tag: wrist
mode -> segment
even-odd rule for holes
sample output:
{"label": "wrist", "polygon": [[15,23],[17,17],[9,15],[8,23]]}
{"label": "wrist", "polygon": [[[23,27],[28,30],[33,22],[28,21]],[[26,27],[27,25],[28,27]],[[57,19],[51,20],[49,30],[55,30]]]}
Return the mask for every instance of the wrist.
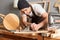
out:
{"label": "wrist", "polygon": [[39,23],[38,25],[38,29],[40,29],[42,27]]}

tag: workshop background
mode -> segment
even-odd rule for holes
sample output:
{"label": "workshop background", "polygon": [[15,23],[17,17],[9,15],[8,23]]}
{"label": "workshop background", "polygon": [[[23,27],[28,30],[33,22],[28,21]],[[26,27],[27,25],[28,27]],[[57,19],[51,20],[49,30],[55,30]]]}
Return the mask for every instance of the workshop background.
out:
{"label": "workshop background", "polygon": [[[3,13],[3,14],[8,14],[8,13],[11,13],[11,12],[14,13],[18,15],[19,14],[19,10],[13,7],[13,2],[14,2],[14,0],[0,0],[0,13]],[[54,4],[56,2],[56,0],[50,0],[50,12],[56,12],[57,14],[58,12],[57,9],[54,7]],[[37,0],[27,0],[28,2],[36,2]],[[38,0],[39,1],[39,0]]]}
{"label": "workshop background", "polygon": [[[44,3],[42,4],[42,7],[44,5],[44,7],[43,8],[45,8],[46,11],[50,14],[50,13],[53,13],[53,14],[51,14],[49,19],[50,21],[49,21],[51,23],[51,26],[48,25],[48,27],[51,27],[54,28],[55,27],[58,28],[59,30],[56,31],[57,32],[56,35],[54,31],[56,30],[52,31],[46,34],[46,33],[43,33],[41,34],[42,36],[40,36],[40,33],[39,34],[38,33],[36,34],[34,33],[34,34],[32,34],[31,35],[29,34],[27,35],[25,34],[23,35],[23,34],[19,34],[17,33],[17,34],[13,33],[13,32],[17,31],[17,32],[20,31],[20,25],[19,25],[19,22],[21,22],[20,20],[16,19],[16,16],[15,15],[13,16],[12,17],[10,16],[9,17],[11,17],[11,19],[10,20],[7,20],[7,19],[10,19],[8,18],[6,19],[6,23],[4,23],[4,20],[1,18],[1,15],[0,15],[0,40],[13,40],[14,39],[14,40],[33,40],[33,39],[36,40],[37,39],[37,40],[57,40],[58,39],[60,40],[60,20],[59,19],[60,19],[60,15],[59,14],[60,11],[59,10],[58,8],[56,8],[55,3],[57,3],[57,0],[27,0],[28,2],[30,2],[30,3],[35,3],[35,2],[38,3],[38,2]],[[16,14],[20,18],[20,14],[19,11],[17,7],[16,4],[15,4],[17,0],[0,0],[0,14],[4,14],[5,15],[9,14],[9,13],[13,13]],[[15,30],[9,30],[10,27],[12,27],[14,29],[16,27],[16,29]],[[13,19],[15,19],[12,23],[11,19],[13,20]],[[46,3],[46,5],[44,4],[45,2],[48,2],[48,3]],[[57,23],[54,20],[58,20]],[[11,23],[14,24],[11,26],[10,24],[11,24]],[[15,20],[18,20],[17,23],[16,22]],[[54,13],[57,13],[58,15],[55,14]],[[4,24],[7,24],[6,26]],[[10,26],[7,26],[7,25],[10,25]],[[6,16],[4,16],[5,18]],[[51,19],[51,17],[53,18]],[[18,30],[16,30],[17,28]],[[17,25],[17,26],[14,25]],[[47,6],[45,7],[45,6]],[[47,9],[47,8],[49,8]],[[59,24],[57,25],[57,24]],[[1,29],[3,29],[1,30]],[[45,30],[43,32],[44,32]],[[51,33],[51,32],[53,32]],[[50,35],[48,36],[48,35]],[[54,38],[54,37],[56,37]],[[60,1],[60,0],[59,1]],[[60,5],[59,5],[60,6]],[[60,8],[60,7],[59,7]],[[53,14],[54,14],[54,15]],[[53,15],[53,16],[52,15]],[[13,19],[12,18],[13,18]],[[11,21],[11,22],[10,21]],[[4,23],[4,24],[3,23]],[[17,24],[18,24],[18,25]],[[34,31],[35,32],[35,31]],[[39,31],[38,31],[39,32]],[[50,33],[50,34],[49,33]],[[54,34],[53,33],[54,33]],[[38,34],[38,35],[37,34]],[[55,39],[56,38],[56,39]]]}

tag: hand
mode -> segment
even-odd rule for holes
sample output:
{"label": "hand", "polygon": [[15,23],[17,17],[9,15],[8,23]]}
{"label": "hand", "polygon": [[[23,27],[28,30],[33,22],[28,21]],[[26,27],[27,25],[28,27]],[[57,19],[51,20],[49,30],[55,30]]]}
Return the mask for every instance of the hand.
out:
{"label": "hand", "polygon": [[31,25],[32,30],[37,31],[39,31],[37,30],[41,27],[37,24],[34,23],[32,24]]}
{"label": "hand", "polygon": [[56,29],[52,27],[47,28],[48,31],[54,33]]}
{"label": "hand", "polygon": [[37,25],[34,23],[31,24],[31,29],[34,30],[34,25]]}
{"label": "hand", "polygon": [[37,31],[39,31],[37,30],[41,27],[37,24],[35,25],[34,26],[34,30]]}

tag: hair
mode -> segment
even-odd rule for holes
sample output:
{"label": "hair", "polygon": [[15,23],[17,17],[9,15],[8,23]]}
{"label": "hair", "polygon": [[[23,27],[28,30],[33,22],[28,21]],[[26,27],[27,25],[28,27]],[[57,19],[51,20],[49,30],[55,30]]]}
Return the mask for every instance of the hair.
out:
{"label": "hair", "polygon": [[18,3],[18,9],[20,10],[24,8],[30,7],[31,5],[25,0],[19,0]]}

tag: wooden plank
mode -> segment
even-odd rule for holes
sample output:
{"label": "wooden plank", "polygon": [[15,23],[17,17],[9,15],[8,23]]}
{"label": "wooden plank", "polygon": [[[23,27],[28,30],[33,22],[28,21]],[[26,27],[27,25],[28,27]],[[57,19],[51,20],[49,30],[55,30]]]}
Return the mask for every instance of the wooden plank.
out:
{"label": "wooden plank", "polygon": [[48,33],[48,31],[42,30],[38,31],[34,31],[26,32],[13,32],[15,33],[26,34],[38,33]]}

